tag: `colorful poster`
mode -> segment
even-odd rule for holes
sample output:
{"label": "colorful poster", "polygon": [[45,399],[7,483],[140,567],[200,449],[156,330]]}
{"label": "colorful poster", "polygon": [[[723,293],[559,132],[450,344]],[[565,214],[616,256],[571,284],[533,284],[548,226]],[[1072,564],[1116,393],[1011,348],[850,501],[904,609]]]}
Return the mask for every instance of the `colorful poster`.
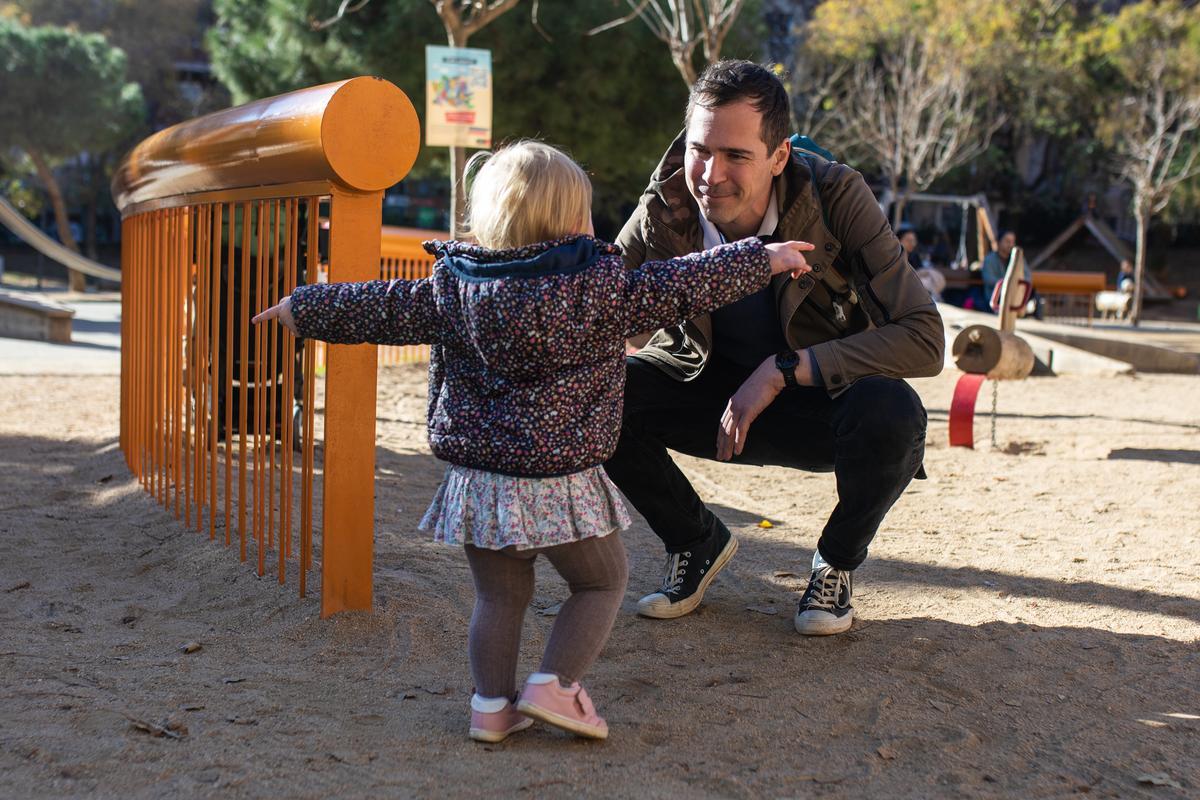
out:
{"label": "colorful poster", "polygon": [[426,133],[425,142],[427,146],[454,146],[486,149],[491,147],[492,101],[491,51],[483,49],[426,46],[427,81],[426,86]]}

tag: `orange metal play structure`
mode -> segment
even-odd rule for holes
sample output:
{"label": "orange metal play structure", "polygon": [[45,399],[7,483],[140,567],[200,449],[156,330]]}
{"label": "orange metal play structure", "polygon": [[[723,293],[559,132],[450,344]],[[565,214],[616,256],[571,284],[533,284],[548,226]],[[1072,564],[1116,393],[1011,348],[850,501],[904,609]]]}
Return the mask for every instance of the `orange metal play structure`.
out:
{"label": "orange metal play structure", "polygon": [[314,561],[314,531],[320,531],[321,614],[371,607],[375,427],[376,347],[331,345],[326,356],[323,446],[317,447],[314,409],[318,375],[314,343],[298,341],[276,322],[253,327],[248,320],[300,284],[316,279],[321,262],[319,220],[327,217],[329,280],[346,281],[392,276],[419,277],[428,261],[410,247],[381,265],[381,207],[384,189],[400,180],[414,164],[420,141],[417,115],[409,99],[391,83],[373,78],[356,78],[265,99],[183,123],[145,139],[127,156],[113,180],[113,195],[123,216],[121,443],[128,465],[146,489],[177,516],[256,560],[259,575],[276,562],[281,584],[290,561],[297,568],[302,596]]}

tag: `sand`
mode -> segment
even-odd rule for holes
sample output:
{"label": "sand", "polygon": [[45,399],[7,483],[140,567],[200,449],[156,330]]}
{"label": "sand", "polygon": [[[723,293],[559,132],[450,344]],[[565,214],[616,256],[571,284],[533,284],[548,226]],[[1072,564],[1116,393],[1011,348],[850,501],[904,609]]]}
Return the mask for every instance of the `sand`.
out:
{"label": "sand", "polygon": [[[285,586],[238,561],[237,553],[176,521],[130,478],[117,444],[116,377],[0,376],[0,627],[0,796],[9,797],[879,797],[1195,797],[1200,791],[1200,379],[1176,375],[1033,379],[1000,387],[997,449],[990,447],[984,388],[975,451],[947,447],[947,409],[956,373],[914,382],[930,410],[928,481],[914,483],[888,517],[856,579],[858,618],[849,634],[819,639],[795,635],[791,619],[817,534],[835,497],[832,477],[682,459],[698,489],[741,540],[740,552],[694,615],[670,622],[635,617],[635,601],[661,579],[662,548],[639,517],[626,536],[632,579],[612,639],[586,684],[613,731],[607,743],[584,742],[540,725],[499,745],[480,746],[465,737],[471,683],[465,656],[466,625],[474,596],[461,554],[428,541],[415,527],[441,474],[423,439],[424,370],[411,366],[384,369],[380,382],[375,611],[319,619],[317,597],[299,599],[293,573]],[[565,597],[562,582],[544,568],[527,626],[522,670],[532,669],[554,618],[541,613]]]}

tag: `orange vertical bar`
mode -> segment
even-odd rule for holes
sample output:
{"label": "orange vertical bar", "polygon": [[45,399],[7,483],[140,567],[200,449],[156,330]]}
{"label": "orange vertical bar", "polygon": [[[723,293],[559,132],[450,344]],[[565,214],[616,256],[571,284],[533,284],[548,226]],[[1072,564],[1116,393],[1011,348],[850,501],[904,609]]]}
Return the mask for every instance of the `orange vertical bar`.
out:
{"label": "orange vertical bar", "polygon": [[[306,594],[307,574],[311,564],[314,436],[313,432],[315,372],[315,342],[309,339],[304,341],[304,351],[302,367],[303,393],[302,405],[303,409],[302,423],[303,441],[301,478],[300,593],[302,597]],[[308,233],[307,237],[305,277],[306,282],[315,282],[317,269],[319,236],[318,232],[319,198],[310,197],[307,206]]]}
{"label": "orange vertical bar", "polygon": [[[327,357],[323,524],[322,617],[343,610],[370,610],[372,597],[375,431],[375,401],[377,386],[377,359],[374,345],[329,345]],[[382,193],[352,194],[334,189],[330,215],[330,282],[374,280],[379,274]]]}
{"label": "orange vertical bar", "polygon": [[239,376],[239,489],[238,524],[240,539],[240,561],[246,561],[246,534],[245,521],[247,500],[246,495],[247,489],[246,474],[247,436],[248,370],[250,326],[250,256],[251,204],[242,203],[242,247],[240,283],[241,293],[239,305],[240,309]]}
{"label": "orange vertical bar", "polygon": [[[291,557],[292,551],[291,539],[293,470],[293,430],[295,338],[291,331],[281,328],[281,334],[284,338],[283,359],[283,375],[284,399],[281,411],[282,428],[281,441],[281,493],[280,558],[280,582],[285,580],[285,557]],[[298,211],[297,200],[290,198],[287,202],[287,240],[285,266],[281,295],[290,295],[295,286],[298,237]]]}
{"label": "orange vertical bar", "polygon": [[[209,290],[212,265],[210,258],[211,219],[205,206],[198,206],[196,210],[196,227],[200,234],[197,246],[196,283],[200,298],[200,311],[196,319],[199,347],[197,351],[199,355],[196,379],[196,517],[196,534],[204,529],[204,507],[208,498],[208,477],[209,425],[209,315],[212,303],[212,296]],[[208,509],[209,516],[212,517],[212,509]]]}
{"label": "orange vertical bar", "polygon": [[193,316],[195,308],[192,273],[192,239],[194,228],[190,223],[191,211],[177,212],[182,231],[179,239],[180,269],[183,280],[184,312],[183,353],[186,362],[183,381],[185,410],[185,430],[183,440],[185,511],[185,525],[191,528],[192,510],[192,421],[194,402],[193,384],[196,372],[196,362]]}
{"label": "orange vertical bar", "polygon": [[224,443],[223,447],[225,475],[225,518],[226,546],[231,545],[232,493],[232,461],[230,444],[232,440],[233,331],[234,307],[233,289],[234,275],[234,204],[227,204],[227,222],[224,230],[228,242],[224,273],[225,287],[225,299],[223,307],[225,316],[224,387]]}
{"label": "orange vertical bar", "polygon": [[[267,480],[267,528],[268,546],[272,548],[275,544],[274,514],[276,491],[275,479],[277,418],[278,393],[281,388],[278,379],[277,347],[279,343],[280,324],[272,320],[267,327],[268,346],[267,361],[270,391],[267,398],[268,463]],[[281,223],[282,201],[273,201],[271,212],[271,240],[268,279],[267,306],[274,305],[278,298],[277,289],[279,273],[279,253],[281,241]]]}
{"label": "orange vertical bar", "polygon": [[164,364],[165,366],[165,336],[166,306],[164,294],[164,273],[162,266],[168,243],[165,229],[160,224],[158,234],[158,257],[154,266],[156,323],[155,340],[155,461],[156,496],[160,504],[166,505],[166,488],[165,427],[164,422],[166,410]]}
{"label": "orange vertical bar", "polygon": [[[255,358],[256,377],[255,384],[256,417],[255,436],[255,533],[257,545],[257,569],[260,576],[265,573],[265,547],[263,501],[265,490],[263,478],[263,434],[266,414],[265,403],[265,330],[267,326],[261,324],[256,327]],[[256,279],[257,285],[256,312],[266,309],[266,270],[264,264],[266,257],[269,202],[262,200],[259,204],[259,221]]]}
{"label": "orange vertical bar", "polygon": [[209,468],[207,473],[209,477],[209,530],[210,540],[214,540],[217,508],[217,486],[218,476],[216,451],[218,434],[217,427],[219,411],[219,371],[221,353],[219,323],[220,319],[221,203],[212,203],[205,210],[209,219],[211,251],[209,274],[209,343],[207,392],[209,400],[209,414],[207,432],[208,440]]}
{"label": "orange vertical bar", "polygon": [[172,401],[172,480],[174,499],[174,515],[177,521],[180,517],[181,472],[182,468],[181,446],[182,442],[182,405],[186,400],[181,384],[182,376],[182,356],[181,343],[184,323],[181,317],[181,294],[183,281],[180,271],[181,263],[178,246],[180,227],[175,221],[169,230],[170,248],[168,260],[164,266],[170,278],[170,315],[172,322],[172,331],[170,340],[171,358],[170,382]]}

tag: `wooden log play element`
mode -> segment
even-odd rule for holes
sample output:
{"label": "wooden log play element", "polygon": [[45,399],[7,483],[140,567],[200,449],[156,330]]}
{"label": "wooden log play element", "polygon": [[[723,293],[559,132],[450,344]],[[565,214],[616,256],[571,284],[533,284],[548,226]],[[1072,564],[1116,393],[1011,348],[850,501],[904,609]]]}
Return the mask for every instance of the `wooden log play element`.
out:
{"label": "wooden log play element", "polygon": [[[956,366],[965,373],[957,382],[950,411],[949,430],[951,446],[973,447],[973,423],[976,398],[985,379],[1000,380],[1018,380],[1027,377],[1033,370],[1035,359],[1032,347],[1014,332],[1016,318],[1022,313],[1028,297],[1028,283],[1024,278],[1024,257],[1020,248],[1013,248],[1004,279],[998,288],[997,309],[1000,324],[998,329],[983,325],[973,325],[964,329],[956,338],[951,350]],[[993,446],[995,437],[995,386],[993,386]]]}
{"label": "wooden log play element", "polygon": [[972,325],[961,332],[954,341],[952,351],[956,366],[964,372],[981,375],[994,380],[1017,380],[1027,377],[1032,371],[1035,359],[1033,351],[1029,344],[1014,333],[1001,331],[982,325]]}

